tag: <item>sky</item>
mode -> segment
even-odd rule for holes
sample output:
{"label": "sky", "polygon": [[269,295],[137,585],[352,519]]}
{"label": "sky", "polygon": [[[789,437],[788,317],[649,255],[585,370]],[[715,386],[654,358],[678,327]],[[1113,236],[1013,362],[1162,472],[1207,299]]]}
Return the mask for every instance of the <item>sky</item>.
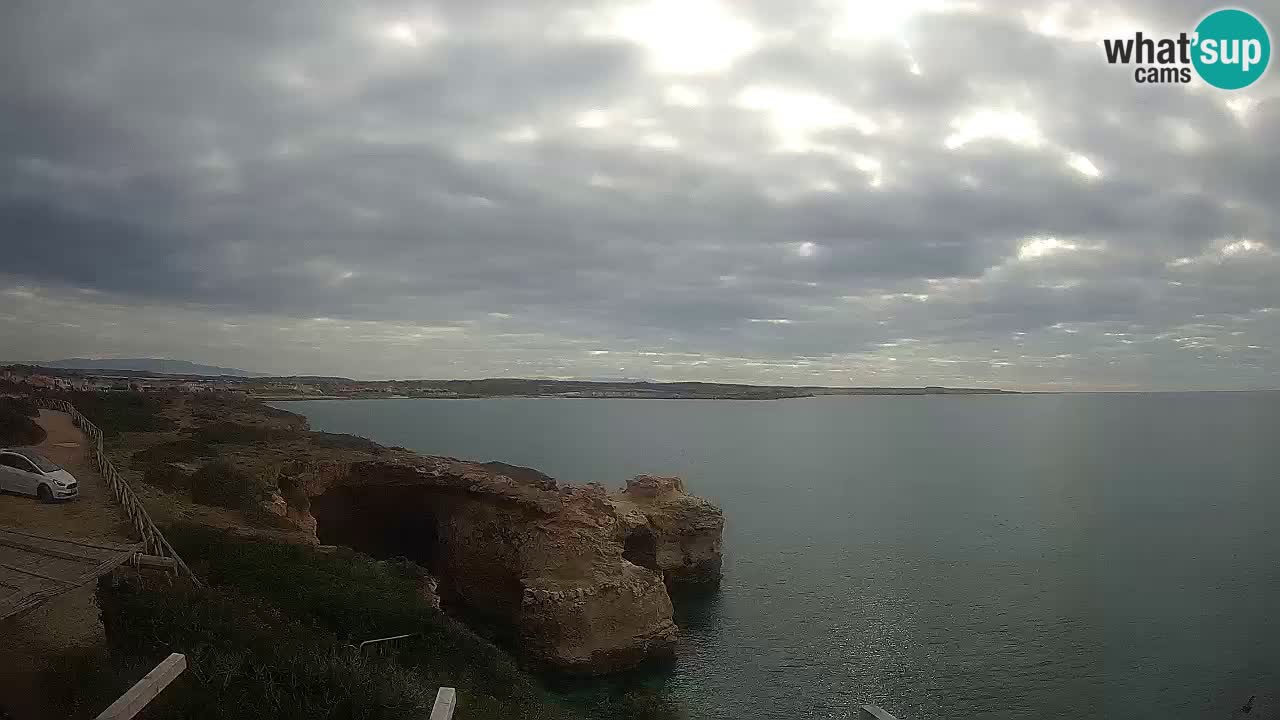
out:
{"label": "sky", "polygon": [[[1134,83],[1132,68],[1106,64],[1101,38],[1188,32],[1216,4],[1177,0],[1128,0],[1123,3],[775,0],[360,2],[353,0],[9,0],[0,12],[0,359],[167,357],[268,372],[379,378],[569,377],[840,385],[963,385],[1029,389],[1244,389],[1280,386],[1280,71],[1243,90]],[[1254,3],[1275,39],[1280,9]]]}

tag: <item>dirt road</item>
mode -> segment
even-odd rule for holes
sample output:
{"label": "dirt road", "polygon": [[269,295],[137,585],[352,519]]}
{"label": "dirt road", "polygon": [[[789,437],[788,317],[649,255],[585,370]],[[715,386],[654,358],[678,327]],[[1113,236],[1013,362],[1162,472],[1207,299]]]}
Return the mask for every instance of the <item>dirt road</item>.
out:
{"label": "dirt road", "polygon": [[[41,677],[54,657],[67,653],[92,653],[105,647],[105,639],[94,594],[96,589],[91,585],[59,596],[26,614],[0,621],[0,637],[4,640],[0,653],[0,708],[16,720],[40,720],[55,717],[41,700]],[[85,437],[64,413],[41,410],[39,421],[48,434],[46,441],[36,448],[39,452],[71,472],[79,481],[80,497],[70,503],[44,504],[33,498],[8,494],[0,495],[0,525],[48,535],[130,542],[130,524],[101,477],[86,458]],[[97,714],[85,709],[86,717]]]}

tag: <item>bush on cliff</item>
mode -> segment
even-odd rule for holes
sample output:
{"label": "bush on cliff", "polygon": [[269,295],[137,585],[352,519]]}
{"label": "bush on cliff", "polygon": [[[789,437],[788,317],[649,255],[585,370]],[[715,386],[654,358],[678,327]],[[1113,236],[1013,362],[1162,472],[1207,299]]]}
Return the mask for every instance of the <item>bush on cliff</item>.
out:
{"label": "bush on cliff", "polygon": [[178,491],[189,490],[194,473],[188,465],[176,462],[153,462],[145,465],[143,471],[143,481],[148,484],[171,491]]}
{"label": "bush on cliff", "polygon": [[[174,528],[167,532],[172,543],[209,585],[203,589],[174,587],[162,581],[103,580],[97,592],[110,652],[104,656],[71,656],[56,664],[46,689],[65,707],[97,712],[170,652],[185,652],[191,667],[150,706],[147,716],[155,720],[243,718],[425,718],[439,685],[458,688],[458,717],[479,720],[519,718],[554,720],[668,720],[679,716],[666,702],[637,692],[584,710],[567,706],[518,668],[510,656],[430,606],[419,590],[420,570],[405,561],[379,561],[347,551],[324,554],[311,548],[236,539],[220,531],[198,528]],[[385,659],[361,659],[346,646],[368,638],[416,632],[416,639]]]}
{"label": "bush on cliff", "polygon": [[[456,686],[469,718],[571,718],[498,651],[429,607],[418,592],[414,575],[393,563],[381,563],[349,553],[325,555],[308,548],[232,539],[219,531],[186,528],[170,531],[169,538],[197,571],[207,573],[208,588],[141,587],[136,581],[100,583],[98,596],[111,654],[110,667],[143,667],[173,651],[186,653],[191,667],[149,712],[152,718],[426,718],[438,685]],[[346,646],[367,638],[415,631],[420,637],[393,658],[365,659]],[[88,686],[120,685],[117,674],[84,668],[83,672],[100,679]]]}
{"label": "bush on cliff", "polygon": [[522,717],[573,718],[505,653],[458,622],[430,607],[419,588],[419,573],[406,562],[381,562],[346,550],[326,555],[304,546],[236,540],[211,530],[190,527],[172,530],[168,536],[187,561],[204,573],[212,589],[231,587],[277,607],[283,616],[310,623],[323,633],[331,633],[341,644],[354,644],[373,638],[412,633],[417,637],[400,650],[399,662],[419,674],[429,686],[455,686],[468,708],[467,717]]}
{"label": "bush on cliff", "polygon": [[191,499],[200,504],[224,507],[237,510],[252,509],[260,502],[270,496],[270,489],[264,481],[252,472],[225,459],[217,459],[203,466],[190,477]]}
{"label": "bush on cliff", "polygon": [[0,411],[9,411],[16,412],[31,418],[35,418],[39,417],[39,409],[35,403],[29,398],[25,397],[0,397]]}
{"label": "bush on cliff", "polygon": [[301,619],[291,618],[261,600],[229,588],[203,589],[144,588],[136,582],[107,582],[99,587],[99,603],[112,655],[132,667],[159,660],[173,650],[186,653],[190,669],[149,708],[148,717],[205,719],[258,717],[287,718],[342,717],[383,718],[423,718],[429,713],[434,693],[417,674],[387,659],[363,658],[341,645],[333,635]]}
{"label": "bush on cliff", "polygon": [[160,432],[173,429],[176,425],[173,421],[160,414],[164,407],[164,400],[136,392],[70,392],[59,394],[60,398],[69,401],[84,415],[102,430],[104,436],[111,438],[123,432]]}
{"label": "bush on cliff", "polygon": [[180,462],[186,462],[203,457],[214,457],[217,453],[215,449],[192,438],[185,438],[158,444],[145,449],[134,452],[131,457],[132,464],[145,465],[155,463]]}
{"label": "bush on cliff", "polygon": [[378,454],[385,452],[386,448],[370,439],[355,435],[312,431],[306,435],[314,447],[363,451]]}
{"label": "bush on cliff", "polygon": [[199,426],[192,430],[191,437],[194,441],[205,446],[213,444],[248,444],[256,442],[286,440],[296,437],[298,431],[282,428],[276,428],[223,421]]}
{"label": "bush on cliff", "polygon": [[216,422],[199,426],[191,431],[191,442],[195,445],[206,449],[215,444],[233,444],[242,445],[262,442],[275,443],[292,441],[305,438],[315,447],[352,450],[380,453],[386,449],[374,441],[355,435],[305,431],[299,429],[245,424],[233,422]]}
{"label": "bush on cliff", "polygon": [[0,446],[13,446],[36,445],[44,441],[46,437],[46,431],[28,415],[11,407],[0,407]]}

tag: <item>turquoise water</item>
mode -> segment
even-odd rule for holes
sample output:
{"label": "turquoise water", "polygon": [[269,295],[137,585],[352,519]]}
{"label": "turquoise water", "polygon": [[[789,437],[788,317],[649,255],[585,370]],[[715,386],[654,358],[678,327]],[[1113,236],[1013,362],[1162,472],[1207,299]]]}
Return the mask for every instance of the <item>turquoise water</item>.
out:
{"label": "turquoise water", "polygon": [[680,474],[693,492],[720,503],[726,514],[724,581],[719,592],[679,610],[684,635],[676,664],[661,678],[665,691],[697,718],[844,718],[858,702],[876,702],[905,720],[980,718],[1227,718],[1252,695],[1259,696],[1250,718],[1280,716],[1280,393],[1239,394],[837,397],[764,402],[721,401],[524,399],[321,401],[276,403],[310,418],[314,429],[352,433],[419,451],[532,466],[568,482],[598,481],[614,488],[641,472]]}

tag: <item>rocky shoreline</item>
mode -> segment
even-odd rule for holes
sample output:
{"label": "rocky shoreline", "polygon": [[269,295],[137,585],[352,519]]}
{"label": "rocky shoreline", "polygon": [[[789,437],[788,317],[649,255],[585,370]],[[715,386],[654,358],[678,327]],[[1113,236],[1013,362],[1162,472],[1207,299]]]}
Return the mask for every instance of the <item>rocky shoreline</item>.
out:
{"label": "rocky shoreline", "polygon": [[[309,432],[298,416],[254,414],[251,405],[234,420],[241,427],[260,428],[252,441],[218,444],[216,462],[226,464],[225,474],[259,483],[262,489],[250,514],[272,518],[274,526],[263,534],[318,545],[343,545],[379,557],[405,556],[429,569],[444,604],[512,630],[520,657],[530,666],[551,671],[596,675],[622,670],[673,652],[678,634],[669,589],[679,586],[715,586],[720,579],[723,514],[716,505],[687,493],[680,478],[639,475],[612,493],[601,485],[567,486],[535,470],[499,463],[478,463],[368,444],[335,449],[331,435]],[[198,486],[210,462],[194,461],[149,463],[145,474],[175,489]],[[180,427],[195,424],[193,437],[200,437],[199,423],[173,407],[168,413]],[[155,447],[155,438],[133,437],[130,441]],[[236,530],[249,535],[260,531],[249,524]]]}
{"label": "rocky shoreline", "polygon": [[418,524],[419,545],[407,549],[437,575],[444,598],[516,630],[523,658],[538,667],[596,675],[628,668],[648,658],[670,653],[677,635],[667,583],[714,585],[720,579],[722,512],[712,504],[684,493],[680,479],[640,477],[628,482],[626,491],[610,494],[601,485],[563,486],[533,470],[500,468],[441,457],[402,457],[389,461],[365,461],[343,466],[293,467],[287,483],[286,516],[300,528],[313,531],[318,541],[378,551],[378,534]]}

